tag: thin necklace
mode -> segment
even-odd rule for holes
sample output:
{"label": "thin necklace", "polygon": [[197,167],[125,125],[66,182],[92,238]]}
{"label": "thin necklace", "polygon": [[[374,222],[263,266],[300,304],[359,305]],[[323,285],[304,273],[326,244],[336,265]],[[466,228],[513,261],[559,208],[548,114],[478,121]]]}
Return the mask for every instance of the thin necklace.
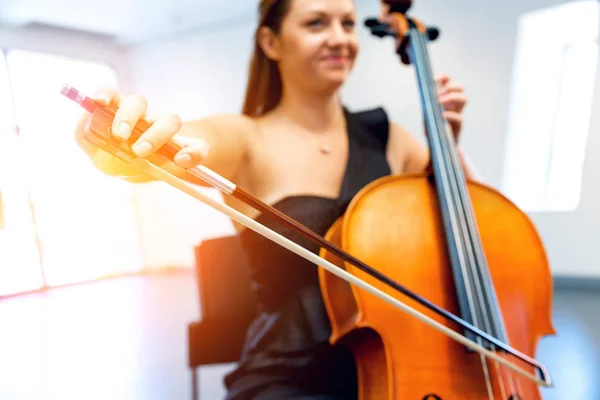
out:
{"label": "thin necklace", "polygon": [[[324,155],[329,155],[332,151],[332,150],[331,146],[327,145],[320,145],[319,148],[320,153]],[[288,123],[295,125],[295,122],[291,121],[287,116],[283,115],[282,118],[288,121]]]}

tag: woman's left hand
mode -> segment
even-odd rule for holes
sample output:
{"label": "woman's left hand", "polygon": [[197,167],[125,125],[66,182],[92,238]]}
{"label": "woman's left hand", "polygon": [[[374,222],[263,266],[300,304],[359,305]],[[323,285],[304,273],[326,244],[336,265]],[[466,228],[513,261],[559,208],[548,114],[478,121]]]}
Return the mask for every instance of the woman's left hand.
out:
{"label": "woman's left hand", "polygon": [[467,103],[467,98],[464,93],[462,85],[452,80],[449,76],[444,74],[436,76],[436,82],[438,85],[438,99],[444,110],[444,116],[450,125],[454,134],[456,142],[458,141],[462,125],[462,112]]}

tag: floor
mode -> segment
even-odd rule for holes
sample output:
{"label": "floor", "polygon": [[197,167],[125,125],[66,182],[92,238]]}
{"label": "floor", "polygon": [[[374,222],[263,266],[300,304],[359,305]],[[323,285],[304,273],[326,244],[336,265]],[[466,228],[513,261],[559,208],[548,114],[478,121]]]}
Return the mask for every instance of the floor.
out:
{"label": "floor", "polygon": [[[158,400],[191,399],[190,375],[186,365],[186,323],[200,317],[193,274],[180,273],[123,278],[54,290],[44,294],[37,294],[0,301],[0,399],[77,400]],[[600,400],[600,291],[592,288],[558,287],[555,294],[554,319],[559,336],[543,340],[539,348],[538,359],[550,369],[556,384],[555,388],[543,391],[545,400]],[[218,399],[223,397],[222,376],[232,365],[203,368],[200,372],[201,399]]]}

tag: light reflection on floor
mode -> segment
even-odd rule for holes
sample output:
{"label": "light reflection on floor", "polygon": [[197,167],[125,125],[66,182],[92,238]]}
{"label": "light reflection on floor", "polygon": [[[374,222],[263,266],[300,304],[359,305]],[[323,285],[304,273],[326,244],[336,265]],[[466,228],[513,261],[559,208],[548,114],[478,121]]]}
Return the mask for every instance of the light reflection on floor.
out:
{"label": "light reflection on floor", "polygon": [[[0,301],[0,399],[5,400],[68,400],[72,399],[101,400],[159,400],[190,399],[190,376],[186,364],[186,324],[199,316],[194,278],[190,273],[126,278],[61,289],[47,293]],[[559,336],[544,339],[540,344],[537,358],[549,368],[555,381],[556,388],[543,390],[544,400],[600,400],[600,302],[600,293],[589,290],[559,290],[555,294],[554,319]],[[222,376],[232,365],[204,368],[200,373],[202,399],[220,399],[224,394]]]}

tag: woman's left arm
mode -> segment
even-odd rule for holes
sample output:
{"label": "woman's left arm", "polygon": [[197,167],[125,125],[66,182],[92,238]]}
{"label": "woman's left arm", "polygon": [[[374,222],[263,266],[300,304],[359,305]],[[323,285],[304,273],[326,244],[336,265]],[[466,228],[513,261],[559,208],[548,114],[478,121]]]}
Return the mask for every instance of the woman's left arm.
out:
{"label": "woman's left arm", "polygon": [[[393,172],[398,173],[415,173],[422,172],[428,169],[430,165],[430,151],[410,133],[397,124],[391,122],[388,150],[388,156]],[[467,99],[460,84],[452,80],[446,75],[441,75],[435,79],[438,84],[438,99],[444,110],[444,115],[452,130],[458,144],[462,126],[462,112],[467,103]],[[467,179],[481,181],[479,175],[462,148],[458,145],[457,150],[461,165]]]}

